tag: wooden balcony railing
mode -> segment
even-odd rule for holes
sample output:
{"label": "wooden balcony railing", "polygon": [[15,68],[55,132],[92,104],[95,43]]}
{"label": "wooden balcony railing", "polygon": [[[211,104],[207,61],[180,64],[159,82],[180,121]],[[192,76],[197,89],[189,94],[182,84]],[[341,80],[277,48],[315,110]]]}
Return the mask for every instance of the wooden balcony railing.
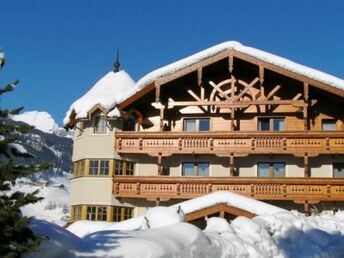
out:
{"label": "wooden balcony railing", "polygon": [[311,156],[321,154],[344,154],[344,132],[306,131],[285,131],[283,132],[199,132],[195,133],[179,132],[116,132],[115,136],[116,140],[116,151],[119,153],[137,153],[148,154],[154,156],[160,155],[167,156],[174,154],[206,154],[227,155],[232,152],[236,155],[263,154],[277,153],[282,154],[293,154],[296,156],[302,156],[306,153]]}
{"label": "wooden balcony railing", "polygon": [[344,179],[332,178],[268,178],[218,177],[179,177],[157,176],[148,177],[146,176],[118,176],[113,178],[113,193],[116,198],[143,198],[149,200],[159,200],[164,201],[172,199],[189,199],[216,191],[227,190],[246,196],[261,200],[291,200],[297,203],[303,203],[306,201],[309,203],[316,203],[322,201],[344,201]]}

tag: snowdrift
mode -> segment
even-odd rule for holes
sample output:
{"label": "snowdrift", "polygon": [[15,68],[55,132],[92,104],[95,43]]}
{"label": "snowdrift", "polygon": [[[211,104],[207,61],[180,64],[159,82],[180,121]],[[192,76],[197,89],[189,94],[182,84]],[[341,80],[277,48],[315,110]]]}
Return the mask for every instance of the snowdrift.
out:
{"label": "snowdrift", "polygon": [[[53,224],[40,220],[36,220],[31,223],[31,227],[37,234],[46,236],[47,240],[43,241],[40,253],[32,253],[27,257],[181,257],[331,257],[343,257],[344,251],[344,212],[338,212],[334,215],[327,215],[306,217],[298,212],[290,212],[273,206],[268,209],[266,214],[262,213],[254,218],[238,217],[230,223],[224,219],[215,217],[207,219],[207,226],[203,231],[192,224],[183,222],[185,213],[175,206],[170,207],[158,207],[150,209],[145,216],[118,223],[114,223],[81,221],[73,224],[66,230]],[[193,208],[197,202],[205,204],[203,200],[215,194],[211,194],[178,204],[185,207],[193,201]],[[259,210],[259,206],[264,207],[264,203],[247,198],[246,205],[252,209]],[[227,192],[222,192],[218,196],[225,197]],[[227,196],[233,197],[229,192]]]}

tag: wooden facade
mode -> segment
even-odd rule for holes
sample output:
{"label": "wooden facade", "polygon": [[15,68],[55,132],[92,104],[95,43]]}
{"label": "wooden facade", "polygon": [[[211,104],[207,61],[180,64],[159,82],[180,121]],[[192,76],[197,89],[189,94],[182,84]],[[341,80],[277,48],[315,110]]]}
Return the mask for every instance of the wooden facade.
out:
{"label": "wooden facade", "polygon": [[[152,172],[150,177],[135,176],[127,177],[114,177],[113,193],[116,198],[156,200],[160,202],[172,199],[187,199],[218,190],[229,190],[261,200],[291,201],[304,204],[308,210],[308,203],[317,203],[327,201],[344,201],[344,178],[312,178],[310,160],[317,158],[321,164],[323,156],[334,158],[344,163],[344,90],[326,84],[231,49],[207,58],[195,64],[159,78],[134,95],[120,103],[118,107],[129,115],[124,119],[135,119],[138,124],[135,131],[116,131],[115,136],[115,152],[128,159],[133,158],[139,163],[142,158],[151,157],[156,158],[157,170]],[[303,176],[296,178],[272,178],[246,177],[234,172],[236,158],[252,157],[256,155],[266,155],[272,159],[277,155],[286,155],[301,158],[304,169]],[[182,177],[162,176],[165,161],[172,157],[188,156],[192,159],[208,155],[228,158],[228,174],[223,177]],[[186,131],[187,119],[194,119],[196,126],[203,119],[207,120],[206,130]],[[281,124],[274,128],[276,121]]]}

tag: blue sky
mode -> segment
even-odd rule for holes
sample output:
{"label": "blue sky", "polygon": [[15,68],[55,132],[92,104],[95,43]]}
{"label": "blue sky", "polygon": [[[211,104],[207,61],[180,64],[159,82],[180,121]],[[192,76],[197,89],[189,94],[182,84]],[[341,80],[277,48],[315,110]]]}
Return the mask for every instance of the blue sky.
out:
{"label": "blue sky", "polygon": [[26,111],[33,110],[48,111],[60,125],[64,116],[71,103],[82,95],[103,75],[112,69],[116,51],[119,47],[121,58],[121,67],[137,80],[152,70],[224,41],[237,40],[244,44],[270,52],[339,77],[344,79],[344,1],[296,0],[269,1],[265,0],[229,0],[225,1],[183,0],[138,1],[82,0],[37,1],[0,0],[0,45],[6,53],[7,63],[5,67],[0,73],[0,86],[18,78],[22,82],[15,91],[2,97],[1,105],[11,108],[24,105]]}

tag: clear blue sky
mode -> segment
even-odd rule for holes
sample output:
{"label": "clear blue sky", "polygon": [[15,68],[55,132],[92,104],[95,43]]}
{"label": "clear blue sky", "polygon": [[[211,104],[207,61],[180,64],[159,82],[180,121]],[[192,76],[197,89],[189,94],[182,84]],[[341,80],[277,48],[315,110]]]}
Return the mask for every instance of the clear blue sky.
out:
{"label": "clear blue sky", "polygon": [[0,0],[0,45],[4,50],[8,61],[5,67],[0,73],[0,86],[17,78],[21,80],[19,87],[12,93],[5,95],[1,100],[1,105],[9,108],[24,105],[26,111],[33,110],[48,111],[60,125],[64,116],[71,103],[87,91],[98,79],[112,68],[117,47],[120,51],[122,68],[137,80],[152,70],[211,46],[229,40],[237,40],[244,44],[283,56],[300,63],[324,71],[344,79],[344,1],[298,0],[281,1],[249,0],[206,1],[202,0],[159,0],[154,1],[66,0],[52,1],[22,0]]}

